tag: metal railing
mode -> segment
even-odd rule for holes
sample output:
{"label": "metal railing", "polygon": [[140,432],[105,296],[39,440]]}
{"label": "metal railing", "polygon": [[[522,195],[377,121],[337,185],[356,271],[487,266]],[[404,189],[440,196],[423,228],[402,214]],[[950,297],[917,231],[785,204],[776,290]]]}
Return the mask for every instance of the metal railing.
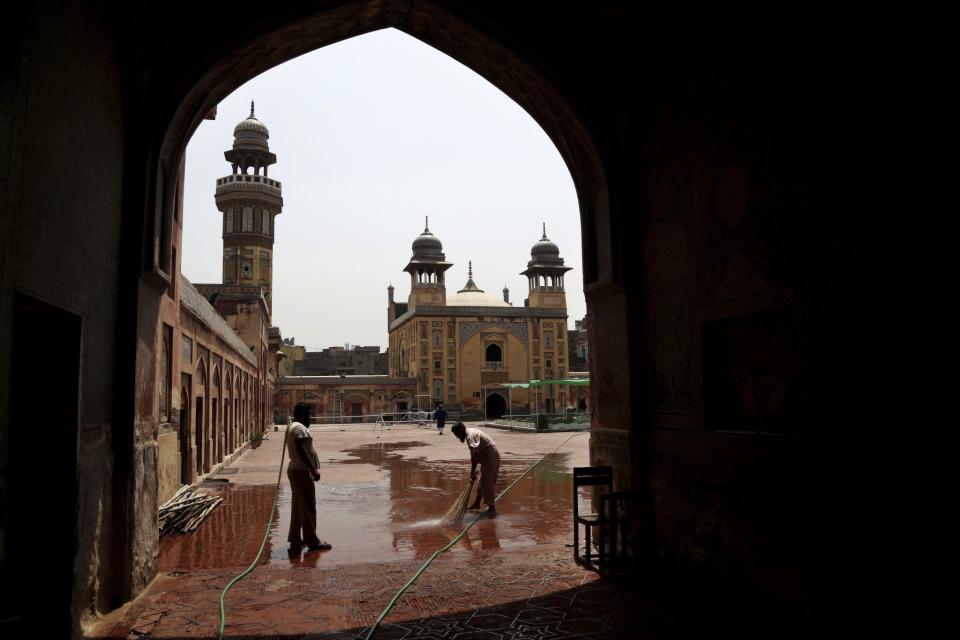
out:
{"label": "metal railing", "polygon": [[[415,424],[419,426],[434,426],[434,411],[426,411],[408,410],[399,412],[370,414],[356,414],[311,416],[311,426],[363,424],[379,423],[394,424]],[[481,413],[465,411],[448,410],[446,422],[447,427],[459,421],[480,421],[484,418]],[[292,422],[294,417],[288,416],[288,422]]]}
{"label": "metal railing", "polygon": [[486,361],[484,367],[490,369],[499,369],[504,367],[504,363],[501,361]]}
{"label": "metal railing", "polygon": [[590,428],[591,416],[589,412],[581,412],[552,413],[522,414],[505,415],[489,421],[499,425],[517,427],[530,427],[538,430]]}

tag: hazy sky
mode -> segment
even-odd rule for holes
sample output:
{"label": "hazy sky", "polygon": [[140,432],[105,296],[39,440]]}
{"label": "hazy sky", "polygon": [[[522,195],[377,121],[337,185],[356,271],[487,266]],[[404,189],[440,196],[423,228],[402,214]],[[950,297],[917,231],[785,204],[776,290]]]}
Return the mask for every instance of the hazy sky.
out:
{"label": "hazy sky", "polygon": [[507,284],[514,306],[521,306],[528,290],[524,271],[531,246],[540,238],[543,221],[571,271],[566,278],[569,324],[584,315],[579,217],[574,186],[561,156],[539,125],[500,90],[454,59],[392,28],[328,46],[279,66],[255,78],[220,103],[216,120],[203,122],[189,143],[187,154],[182,272],[193,282],[222,282],[222,217],[214,203],[215,179],[231,173],[222,153],[232,145],[234,126],[248,115],[250,100],[256,100],[256,115],[270,130],[269,145],[278,158],[268,175],[282,182],[284,207],[275,224],[273,322],[284,335],[313,350],[344,343],[387,346],[387,285],[393,282],[397,301],[407,301],[410,277],[402,271],[411,256],[411,242],[423,231],[424,215],[430,215],[430,230],[442,240],[447,260],[455,264],[447,272],[448,296],[466,283],[468,260],[472,260],[476,285],[497,297]]}

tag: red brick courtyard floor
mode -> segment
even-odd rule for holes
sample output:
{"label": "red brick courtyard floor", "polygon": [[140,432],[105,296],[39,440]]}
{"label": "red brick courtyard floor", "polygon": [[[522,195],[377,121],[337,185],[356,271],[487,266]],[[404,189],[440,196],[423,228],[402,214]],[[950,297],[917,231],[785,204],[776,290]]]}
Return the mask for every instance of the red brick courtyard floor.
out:
{"label": "red brick courtyard floor", "polygon": [[[271,510],[280,457],[281,434],[277,433],[256,450],[249,450],[216,478],[230,480],[206,490],[222,495],[225,501],[192,536],[169,535],[162,540],[156,580],[137,600],[103,618],[87,635],[93,638],[217,638],[219,625],[218,603],[222,589],[255,558],[268,520],[271,531],[262,557],[253,571],[227,594],[225,638],[362,638],[390,600],[432,553],[460,531],[442,528],[437,521],[465,485],[469,470],[467,448],[446,431],[443,437],[428,429],[396,428],[377,437],[367,426],[313,428],[316,446],[324,463],[318,490],[319,535],[333,544],[333,550],[287,557],[285,535],[289,517],[289,488],[284,474],[276,512]],[[373,638],[504,638],[675,638],[676,620],[649,590],[602,580],[573,562],[571,548],[571,467],[587,465],[587,435],[573,438],[529,473],[498,504],[499,516],[480,520],[456,546],[439,557],[400,599]],[[503,455],[499,492],[541,457],[559,447],[571,433],[514,433],[488,429]]]}

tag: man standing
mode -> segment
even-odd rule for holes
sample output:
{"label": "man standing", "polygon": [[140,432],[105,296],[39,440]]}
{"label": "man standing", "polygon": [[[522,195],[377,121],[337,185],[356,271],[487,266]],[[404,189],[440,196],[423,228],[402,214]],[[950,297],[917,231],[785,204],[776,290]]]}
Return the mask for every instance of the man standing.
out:
{"label": "man standing", "polygon": [[438,435],[442,435],[444,430],[445,422],[447,417],[447,413],[444,408],[442,403],[438,403],[438,405],[434,415],[438,431]]}
{"label": "man standing", "polygon": [[475,501],[467,508],[472,509],[479,509],[481,498],[487,506],[487,514],[496,515],[494,487],[499,474],[500,458],[499,452],[494,441],[481,430],[473,428],[466,428],[462,422],[457,422],[451,429],[452,433],[462,442],[466,442],[469,448],[471,459],[471,482],[476,481],[477,465],[481,467],[481,478]]}
{"label": "man standing", "polygon": [[320,480],[319,457],[313,446],[312,437],[308,429],[310,422],[310,406],[301,402],[294,407],[294,421],[286,430],[286,444],[289,457],[287,472],[291,487],[292,501],[291,518],[288,536],[289,546],[288,553],[297,556],[305,545],[309,551],[324,550],[332,548],[329,543],[319,540],[316,534],[316,507],[315,482]]}

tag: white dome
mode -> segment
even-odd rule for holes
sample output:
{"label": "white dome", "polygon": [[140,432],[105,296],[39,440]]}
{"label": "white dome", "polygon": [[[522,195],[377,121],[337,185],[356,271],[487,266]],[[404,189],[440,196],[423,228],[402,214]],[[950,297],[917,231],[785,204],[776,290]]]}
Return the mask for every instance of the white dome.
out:
{"label": "white dome", "polygon": [[512,306],[502,299],[495,296],[489,295],[481,291],[463,291],[447,297],[447,306],[466,306],[489,307],[509,307]]}

